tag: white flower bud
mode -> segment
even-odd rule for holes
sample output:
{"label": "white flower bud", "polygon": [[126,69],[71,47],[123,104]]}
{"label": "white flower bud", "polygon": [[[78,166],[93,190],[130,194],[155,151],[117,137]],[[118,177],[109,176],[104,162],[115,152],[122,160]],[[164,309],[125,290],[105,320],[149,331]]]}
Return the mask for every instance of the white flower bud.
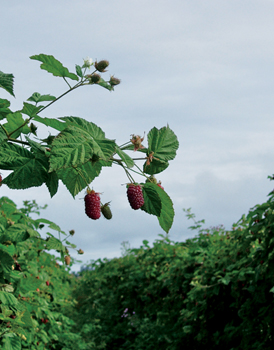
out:
{"label": "white flower bud", "polygon": [[85,59],[84,60],[83,68],[91,68],[89,67],[93,65],[93,60],[90,58],[88,57]]}

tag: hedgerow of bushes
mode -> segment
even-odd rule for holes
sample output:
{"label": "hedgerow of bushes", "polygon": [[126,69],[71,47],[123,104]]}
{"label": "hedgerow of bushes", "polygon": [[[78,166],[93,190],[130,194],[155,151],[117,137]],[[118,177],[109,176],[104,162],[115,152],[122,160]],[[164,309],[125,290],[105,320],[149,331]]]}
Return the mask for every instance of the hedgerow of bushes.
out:
{"label": "hedgerow of bushes", "polygon": [[[64,254],[68,251],[67,245],[72,246],[67,240],[65,247],[60,239],[54,237],[54,232],[64,235],[65,234],[57,225],[50,221],[42,218],[32,219],[30,214],[37,212],[39,208],[35,202],[25,202],[24,208],[18,209],[13,201],[3,196],[0,200],[0,349],[9,350],[29,349],[33,350],[52,349],[84,349],[85,345],[79,336],[74,331],[75,322],[66,313],[68,306],[73,307],[75,302],[71,295],[72,283],[74,276],[69,273],[70,268],[64,262]],[[42,238],[39,232],[44,225],[49,229],[46,238]],[[59,258],[49,253],[53,249],[57,250],[56,254]]]}
{"label": "hedgerow of bushes", "polygon": [[195,221],[194,229],[198,229],[198,236],[183,242],[173,242],[167,236],[155,241],[151,248],[146,240],[139,249],[128,250],[126,256],[109,260],[99,260],[92,262],[76,281],[75,297],[78,302],[76,306],[77,329],[83,340],[92,343],[94,349],[116,350],[121,349],[152,350],[159,349],[172,350],[187,349],[191,350],[204,349],[271,349],[273,345],[274,321],[274,194],[270,193],[268,201],[251,209],[247,216],[243,216],[229,232],[221,226],[202,230],[200,223],[196,221],[188,209],[187,215]]}

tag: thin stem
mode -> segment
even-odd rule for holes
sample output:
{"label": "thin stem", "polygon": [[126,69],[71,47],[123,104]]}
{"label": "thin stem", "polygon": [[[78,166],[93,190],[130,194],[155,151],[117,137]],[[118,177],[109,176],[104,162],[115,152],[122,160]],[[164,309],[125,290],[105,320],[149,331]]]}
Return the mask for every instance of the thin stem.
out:
{"label": "thin stem", "polygon": [[24,123],[20,126],[18,127],[9,134],[7,135],[10,140],[10,136],[23,127],[27,124],[29,123],[29,121],[33,118],[29,117],[31,118],[26,119]]}
{"label": "thin stem", "polygon": [[63,78],[65,82],[66,82],[70,89],[71,89],[71,87],[69,83],[68,82],[64,76]]}
{"label": "thin stem", "polygon": [[9,134],[8,133],[2,124],[0,124],[2,129],[3,129],[7,137],[9,137]]}
{"label": "thin stem", "polygon": [[128,141],[126,142],[120,146],[118,146],[120,149],[124,146],[131,143],[131,141]]}
{"label": "thin stem", "polygon": [[11,138],[9,138],[8,141],[10,141],[22,144],[30,146],[29,145],[29,143],[24,141],[19,140]]}

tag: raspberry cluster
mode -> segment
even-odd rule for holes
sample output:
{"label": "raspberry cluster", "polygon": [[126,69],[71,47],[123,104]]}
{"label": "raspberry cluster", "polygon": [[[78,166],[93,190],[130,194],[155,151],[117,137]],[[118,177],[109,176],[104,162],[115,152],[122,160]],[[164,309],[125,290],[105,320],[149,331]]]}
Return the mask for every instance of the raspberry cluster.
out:
{"label": "raspberry cluster", "polygon": [[140,185],[136,185],[132,183],[130,184],[128,184],[127,191],[127,196],[132,209],[136,210],[143,206],[144,204],[144,200],[141,186]]}
{"label": "raspberry cluster", "polygon": [[95,220],[99,219],[101,215],[101,211],[100,198],[99,193],[97,193],[93,190],[89,191],[88,192],[84,199],[85,201],[85,211],[87,216],[92,219]]}

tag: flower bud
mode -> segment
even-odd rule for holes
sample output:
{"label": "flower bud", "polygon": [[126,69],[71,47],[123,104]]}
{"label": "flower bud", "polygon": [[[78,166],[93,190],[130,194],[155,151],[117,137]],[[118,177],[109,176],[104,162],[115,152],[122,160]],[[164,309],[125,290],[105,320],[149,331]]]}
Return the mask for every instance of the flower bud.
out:
{"label": "flower bud", "polygon": [[157,184],[157,179],[153,176],[155,175],[151,175],[146,181],[146,183],[152,183]]}
{"label": "flower bud", "polygon": [[84,59],[84,63],[82,67],[83,68],[90,68],[91,65],[93,65],[93,60],[91,58],[87,57],[88,58]]}
{"label": "flower bud", "polygon": [[69,233],[72,237],[75,233],[75,230],[70,230]]}
{"label": "flower bud", "polygon": [[109,65],[109,61],[105,60],[104,60],[97,62],[96,60],[95,64],[95,68],[100,72],[106,72],[105,67],[106,69]]}
{"label": "flower bud", "polygon": [[84,254],[84,251],[81,249],[79,249],[78,252],[78,254]]}
{"label": "flower bud", "polygon": [[109,81],[110,85],[113,86],[120,84],[121,80],[117,78],[116,78],[113,76],[112,75]]}
{"label": "flower bud", "polygon": [[133,143],[134,147],[134,151],[136,151],[136,150],[144,148],[145,147],[141,144],[144,139],[144,137],[142,138],[138,135],[132,135],[131,134],[132,138],[130,141]]}
{"label": "flower bud", "polygon": [[88,78],[90,83],[92,84],[96,84],[97,83],[100,81],[101,77],[100,75],[95,73],[96,74],[87,75],[87,79]]}

